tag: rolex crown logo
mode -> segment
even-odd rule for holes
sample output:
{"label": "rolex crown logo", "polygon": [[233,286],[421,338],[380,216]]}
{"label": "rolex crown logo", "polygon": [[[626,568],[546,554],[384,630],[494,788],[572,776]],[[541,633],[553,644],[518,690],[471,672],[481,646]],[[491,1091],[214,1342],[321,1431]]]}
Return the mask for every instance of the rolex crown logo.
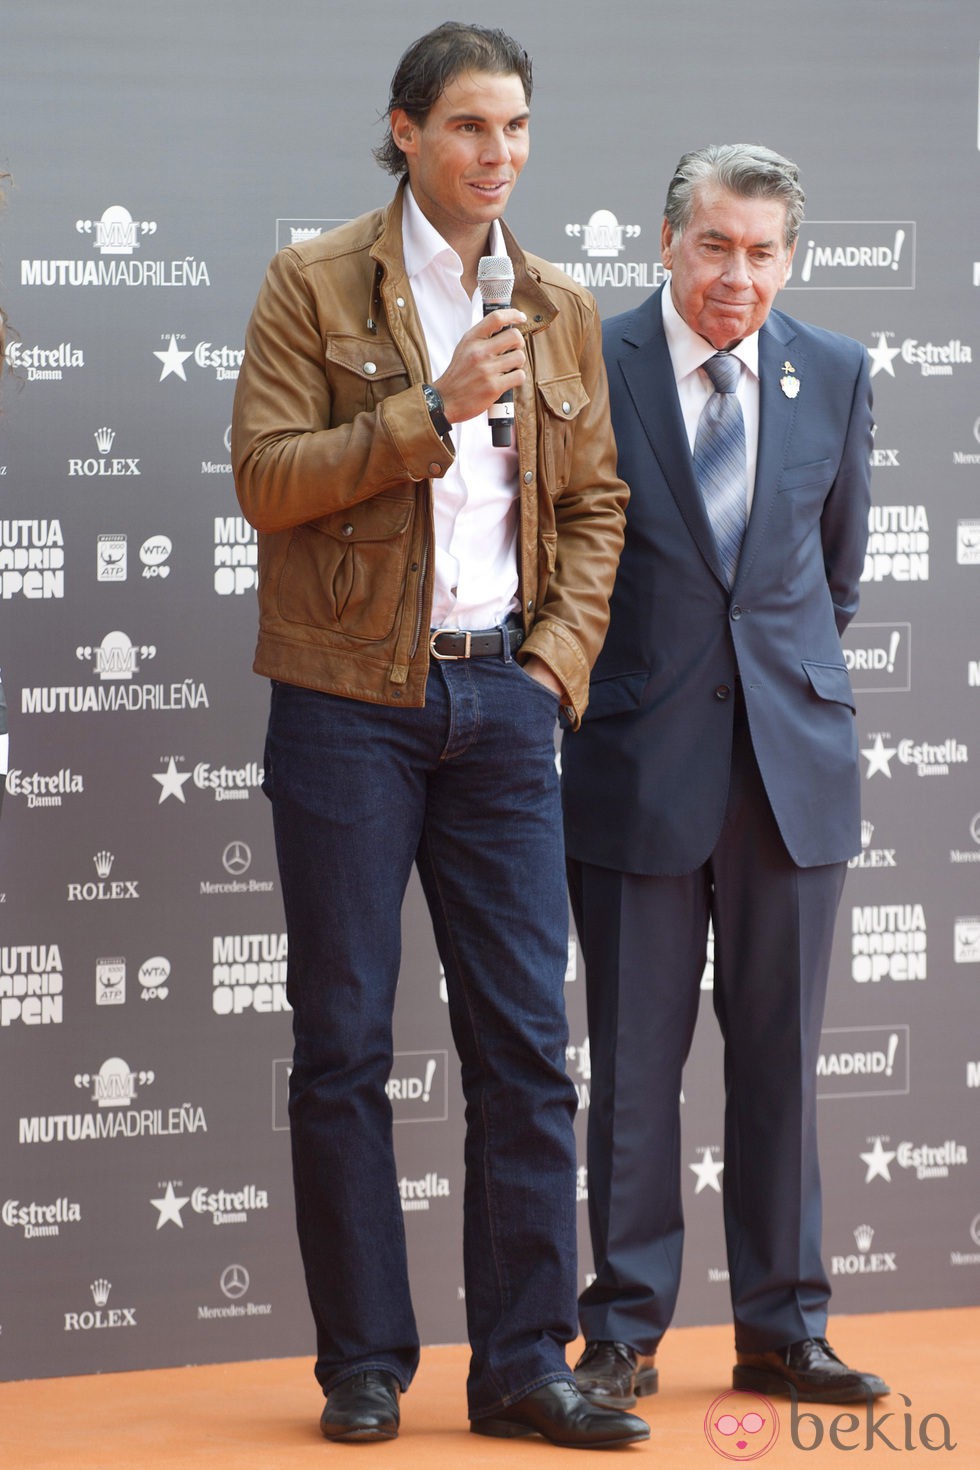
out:
{"label": "rolex crown logo", "polygon": [[866,1224],[858,1226],[853,1233],[859,1251],[866,1252],[870,1249],[874,1234],[874,1229]]}
{"label": "rolex crown logo", "polygon": [[115,431],[107,426],[103,426],[95,431],[93,435],[96,441],[97,447],[102,454],[108,454],[114,441],[115,435]]}
{"label": "rolex crown logo", "polygon": [[100,1278],[91,1283],[91,1290],[94,1302],[97,1306],[102,1307],[107,1303],[111,1289],[111,1283],[103,1278]]}
{"label": "rolex crown logo", "polygon": [[106,850],[102,850],[94,855],[94,861],[99,878],[106,878],[110,873],[115,859],[113,854]]}
{"label": "rolex crown logo", "polygon": [[870,845],[874,830],[874,824],[866,819],[862,819],[861,824],[861,842],[862,848],[867,849]]}

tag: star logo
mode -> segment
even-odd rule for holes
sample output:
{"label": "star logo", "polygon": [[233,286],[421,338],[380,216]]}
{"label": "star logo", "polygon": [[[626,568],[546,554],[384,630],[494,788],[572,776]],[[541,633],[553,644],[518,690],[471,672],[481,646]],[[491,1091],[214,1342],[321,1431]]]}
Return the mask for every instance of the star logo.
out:
{"label": "star logo", "polygon": [[183,365],[187,358],[193,356],[191,351],[180,351],[177,346],[177,341],[175,335],[171,334],[168,348],[164,351],[154,351],[154,355],[160,360],[162,367],[159,382],[163,380],[173,373],[177,374],[182,381],[187,381]]}
{"label": "star logo", "polygon": [[178,799],[182,804],[186,804],[186,798],[182,789],[185,782],[191,778],[191,772],[181,773],[177,771],[175,759],[171,755],[167,769],[164,773],[154,773],[153,777],[160,785],[161,789],[158,804],[162,804],[164,800],[172,796]]}
{"label": "star logo", "polygon": [[879,772],[891,780],[890,760],[897,752],[897,748],[889,748],[884,745],[882,735],[878,734],[872,747],[860,751],[869,763],[865,777],[869,778]]}
{"label": "star logo", "polygon": [[895,374],[893,363],[894,358],[900,354],[900,349],[887,347],[885,332],[879,332],[878,337],[878,346],[867,350],[871,364],[871,377],[874,378],[879,372],[884,371],[894,378]]}
{"label": "star logo", "polygon": [[180,1212],[189,1201],[189,1197],[177,1197],[172,1182],[168,1182],[164,1196],[159,1199],[149,1201],[159,1213],[156,1229],[159,1230],[165,1223],[172,1222],[182,1229],[183,1223]]}
{"label": "star logo", "polygon": [[690,1169],[694,1172],[698,1180],[695,1191],[696,1195],[706,1188],[710,1188],[721,1194],[721,1187],[719,1183],[719,1177],[724,1167],[723,1161],[713,1161],[711,1148],[705,1148],[702,1152],[701,1162],[689,1165]]}
{"label": "star logo", "polygon": [[896,1156],[896,1152],[884,1150],[881,1137],[876,1137],[872,1151],[860,1154],[861,1159],[867,1166],[867,1172],[865,1178],[865,1184],[879,1176],[887,1182],[891,1182],[889,1166]]}

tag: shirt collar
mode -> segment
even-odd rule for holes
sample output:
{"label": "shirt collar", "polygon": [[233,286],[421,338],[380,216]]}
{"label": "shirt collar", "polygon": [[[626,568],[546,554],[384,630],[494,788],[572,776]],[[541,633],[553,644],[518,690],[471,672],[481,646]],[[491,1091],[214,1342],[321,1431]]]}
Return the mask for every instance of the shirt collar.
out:
{"label": "shirt collar", "polygon": [[[410,280],[416,278],[436,262],[453,272],[458,277],[462,275],[463,265],[458,253],[447,243],[426,217],[414,199],[411,187],[407,184],[404,196],[402,227],[402,241],[404,262]],[[488,253],[496,255],[507,254],[500,222],[495,220],[491,223],[488,241]]]}
{"label": "shirt collar", "polygon": [[[680,381],[701,367],[718,349],[693,330],[681,317],[673,301],[669,278],[661,294],[662,318],[676,380]],[[731,355],[737,358],[758,380],[759,372],[758,366],[759,356],[758,330],[743,339],[731,350]]]}

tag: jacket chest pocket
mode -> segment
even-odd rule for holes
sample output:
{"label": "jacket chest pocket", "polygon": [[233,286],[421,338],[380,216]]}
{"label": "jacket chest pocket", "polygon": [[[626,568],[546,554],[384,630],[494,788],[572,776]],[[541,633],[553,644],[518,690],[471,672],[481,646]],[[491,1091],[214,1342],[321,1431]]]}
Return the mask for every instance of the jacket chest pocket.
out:
{"label": "jacket chest pocket", "polygon": [[398,350],[391,341],[343,335],[331,335],[324,346],[326,372],[331,396],[331,423],[335,425],[350,422],[357,413],[373,410],[382,399],[409,386],[409,376]]}
{"label": "jacket chest pocket", "polygon": [[414,498],[378,496],[299,527],[292,534],[278,588],[278,605],[282,617],[291,622],[329,629],[358,639],[376,641],[389,636],[404,594],[406,567],[410,546],[410,531],[415,505]]}
{"label": "jacket chest pocket", "polygon": [[539,401],[539,461],[544,467],[546,488],[553,499],[567,487],[571,469],[576,421],[580,413],[590,400],[579,375],[575,374],[547,380],[538,380],[536,384]]}

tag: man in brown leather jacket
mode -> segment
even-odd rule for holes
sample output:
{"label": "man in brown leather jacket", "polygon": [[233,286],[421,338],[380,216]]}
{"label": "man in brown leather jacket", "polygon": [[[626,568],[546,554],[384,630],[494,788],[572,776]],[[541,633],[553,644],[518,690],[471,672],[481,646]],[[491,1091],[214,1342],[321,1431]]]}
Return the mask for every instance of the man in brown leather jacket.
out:
{"label": "man in brown leather jacket", "polygon": [[[274,258],[249,327],[233,422],[233,457],[241,508],[260,533],[260,634],[254,669],[273,681],[266,763],[289,940],[288,990],[296,1037],[289,1104],[299,1236],[317,1331],[317,1378],[327,1397],[320,1428],[330,1440],[391,1439],[418,1357],[387,1097],[402,901],[414,861],[422,879],[443,964],[467,1107],[464,1268],[471,1361],[467,1402],[473,1431],[504,1438],[537,1432],[558,1445],[598,1447],[647,1437],[642,1419],[589,1405],[574,1386],[563,1348],[575,1335],[574,1091],[564,1072],[567,915],[553,740],[559,706],[573,728],[581,720],[622,542],[626,488],[617,477],[595,302],[556,269],[522,253],[499,220],[528,153],[531,68],[526,52],[502,32],[448,22],[411,46],[393,78],[381,163],[402,180],[393,204]],[[513,263],[513,303],[484,316],[476,279],[485,256]],[[508,392],[514,397],[512,444],[491,433],[486,411]]]}

